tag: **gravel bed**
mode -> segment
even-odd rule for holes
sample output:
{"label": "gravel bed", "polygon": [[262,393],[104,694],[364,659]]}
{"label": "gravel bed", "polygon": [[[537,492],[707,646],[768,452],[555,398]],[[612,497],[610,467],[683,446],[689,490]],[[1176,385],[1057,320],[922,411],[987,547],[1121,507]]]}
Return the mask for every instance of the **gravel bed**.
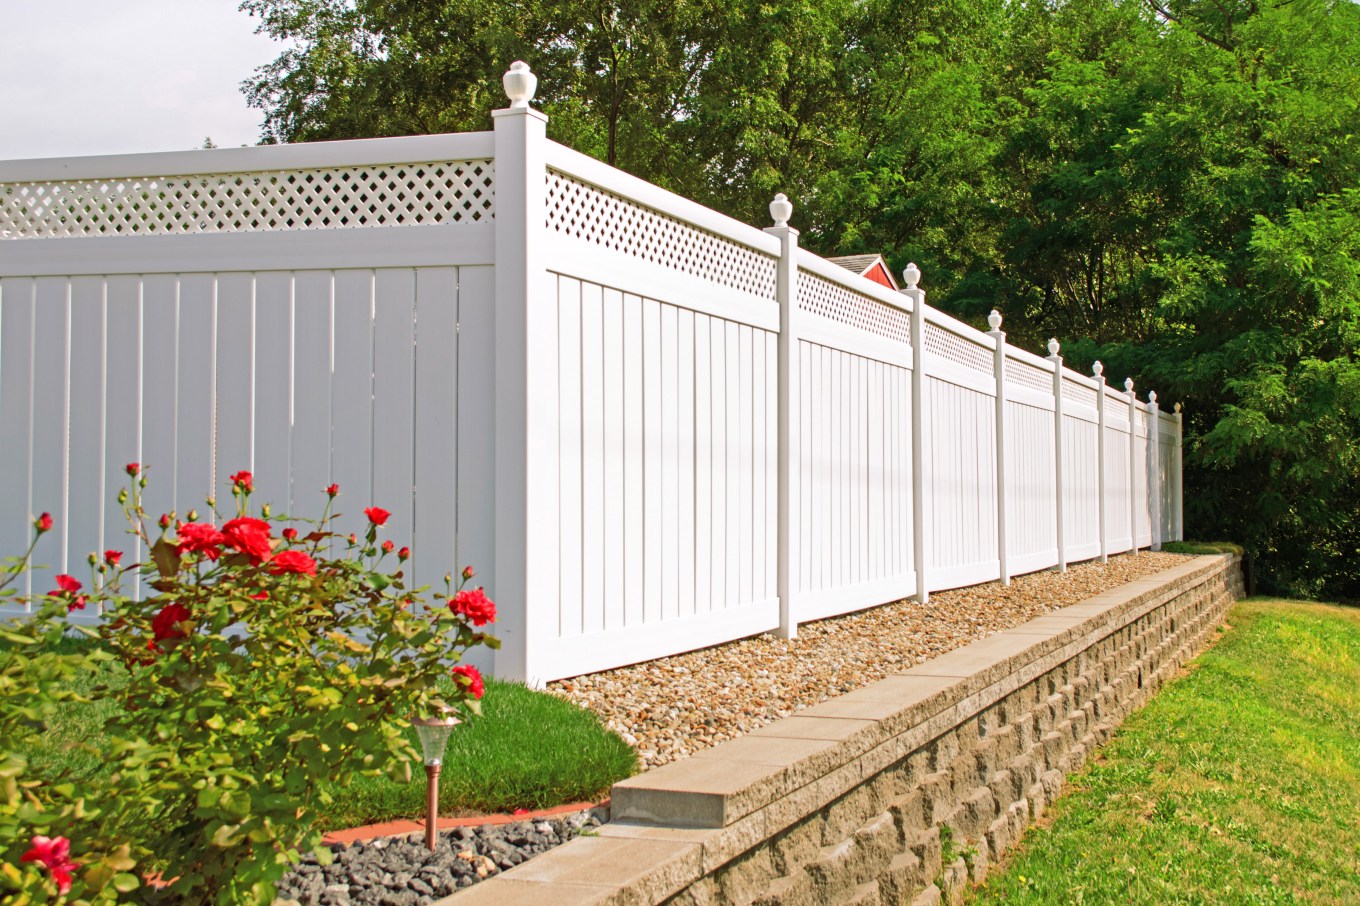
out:
{"label": "gravel bed", "polygon": [[455,828],[441,832],[435,851],[426,850],[423,832],[331,847],[334,858],[332,865],[321,866],[314,855],[308,855],[279,883],[276,903],[303,906],[420,906],[483,880],[565,842],[607,820],[605,810],[593,809],[563,817],[507,824]]}
{"label": "gravel bed", "polygon": [[797,640],[782,640],[768,634],[633,666],[550,683],[547,689],[598,714],[606,725],[637,749],[644,769],[669,763],[825,700],[863,686],[991,634],[1188,560],[1185,555],[1145,552],[1071,566],[1066,573],[1047,571],[1016,577],[1008,587],[995,582],[932,594],[928,605],[906,601],[802,625]]}

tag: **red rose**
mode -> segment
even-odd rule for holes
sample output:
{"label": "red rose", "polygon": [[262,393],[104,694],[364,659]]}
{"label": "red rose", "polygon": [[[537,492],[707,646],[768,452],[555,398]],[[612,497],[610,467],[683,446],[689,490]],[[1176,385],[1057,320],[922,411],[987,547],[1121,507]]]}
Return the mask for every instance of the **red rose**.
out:
{"label": "red rose", "polygon": [[483,678],[477,668],[471,665],[457,665],[450,670],[455,682],[460,688],[464,689],[475,699],[480,699],[483,695],[485,686]]}
{"label": "red rose", "polygon": [[132,462],[125,465],[125,470],[129,476],[136,477],[141,469],[141,465],[136,462]]}
{"label": "red rose", "polygon": [[475,574],[472,565],[466,565],[462,572],[462,577],[464,581],[469,581]]}
{"label": "red rose", "polygon": [[304,552],[296,550],[286,550],[275,555],[269,562],[269,571],[274,575],[293,574],[315,576],[317,569],[317,563]]}
{"label": "red rose", "polygon": [[394,550],[395,546],[393,542],[389,539],[382,542],[381,548],[385,554],[390,553]]}
{"label": "red rose", "polygon": [[192,618],[192,612],[180,602],[173,602],[166,605],[153,617],[152,628],[154,643],[169,639],[187,638],[187,633],[182,624]]}
{"label": "red rose", "polygon": [[335,498],[339,492],[339,485],[334,483],[325,488],[325,493],[331,498]]}
{"label": "red rose", "polygon": [[222,532],[226,544],[246,556],[253,565],[258,565],[269,557],[272,550],[269,524],[261,520],[248,517],[241,517],[228,521],[223,527]]}
{"label": "red rose", "polygon": [[371,507],[364,510],[371,523],[376,526],[384,526],[391,513],[386,510],[379,507]]}
{"label": "red rose", "polygon": [[267,591],[261,591],[259,592],[248,596],[253,600],[261,601],[270,599]]}
{"label": "red rose", "polygon": [[289,542],[296,540],[298,533],[296,529],[291,527],[287,527],[281,533],[282,537]]}
{"label": "red rose", "polygon": [[120,563],[123,555],[121,551],[113,550],[106,550],[104,553],[104,560],[107,565],[111,567],[117,567]]}
{"label": "red rose", "polygon": [[212,524],[191,522],[180,524],[177,529],[177,551],[181,557],[187,553],[197,553],[214,562],[219,558],[221,545],[225,543],[226,537]]}
{"label": "red rose", "polygon": [[38,533],[44,533],[52,529],[53,523],[53,519],[49,512],[43,512],[35,521],[34,525]]}
{"label": "red rose", "polygon": [[246,493],[251,493],[253,490],[253,476],[251,472],[242,470],[230,476],[230,480],[234,488]]}
{"label": "red rose", "polygon": [[49,596],[67,599],[68,613],[78,609],[84,609],[87,600],[86,596],[79,594],[83,584],[71,576],[66,574],[59,574],[55,577],[58,587],[49,592]]}
{"label": "red rose", "polygon": [[406,561],[410,556],[410,548],[403,546],[397,553],[399,561]]}
{"label": "red rose", "polygon": [[474,589],[458,591],[449,602],[449,608],[454,614],[467,617],[474,625],[479,627],[495,621],[496,617],[496,608],[494,603],[485,596],[483,588],[479,587]]}
{"label": "red rose", "polygon": [[70,840],[65,837],[50,838],[43,836],[34,836],[31,840],[31,848],[21,857],[20,862],[38,862],[46,867],[56,882],[60,894],[65,894],[70,890],[72,877],[71,870],[80,867],[70,857]]}

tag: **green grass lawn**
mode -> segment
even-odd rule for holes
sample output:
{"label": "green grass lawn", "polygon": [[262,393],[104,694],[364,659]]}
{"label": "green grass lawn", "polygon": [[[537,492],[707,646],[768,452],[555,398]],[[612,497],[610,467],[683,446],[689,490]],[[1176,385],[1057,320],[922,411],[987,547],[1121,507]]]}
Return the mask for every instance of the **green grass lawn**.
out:
{"label": "green grass lawn", "polygon": [[1258,598],[1235,606],[1217,644],[1127,722],[1091,765],[1071,780],[1068,790],[981,888],[970,893],[968,903],[1044,904],[1073,903],[1189,904],[1360,903],[1360,609]]}
{"label": "green grass lawn", "polygon": [[[606,794],[611,784],[636,772],[636,754],[618,735],[605,729],[594,714],[551,695],[487,678],[481,718],[456,728],[450,739],[441,778],[441,814],[454,815],[544,808],[566,803],[596,799]],[[65,766],[81,777],[107,769],[100,755],[101,729],[117,704],[106,699],[71,707],[48,728],[42,748],[26,752],[36,773],[52,774]],[[410,784],[397,784],[382,778],[361,778],[336,791],[336,801],[326,810],[324,826],[337,829],[392,819],[423,817],[425,805],[425,774],[417,762]],[[109,664],[102,672],[81,676],[77,689],[88,694],[101,683],[118,681],[119,666]],[[67,650],[90,644],[86,640],[66,639],[61,644]]]}

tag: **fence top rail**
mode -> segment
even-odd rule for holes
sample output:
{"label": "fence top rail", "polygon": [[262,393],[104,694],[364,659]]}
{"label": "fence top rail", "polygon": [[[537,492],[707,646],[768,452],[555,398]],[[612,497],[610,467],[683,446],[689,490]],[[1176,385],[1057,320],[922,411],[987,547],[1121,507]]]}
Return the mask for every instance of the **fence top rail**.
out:
{"label": "fence top rail", "polygon": [[546,143],[546,161],[549,168],[710,233],[773,257],[780,255],[781,245],[778,239],[756,228],[640,179],[551,140]]}
{"label": "fence top rail", "polygon": [[1007,357],[1021,363],[1029,365],[1052,374],[1054,370],[1054,363],[1046,358],[1024,349],[1007,343],[1004,348]]}
{"label": "fence top rail", "polygon": [[1068,368],[1065,365],[1062,370],[1063,379],[1068,382],[1088,389],[1094,392],[1100,386],[1093,376],[1082,374],[1081,372]]}
{"label": "fence top rail", "polygon": [[800,247],[798,251],[797,263],[800,270],[805,270],[833,283],[837,284],[850,291],[869,298],[876,302],[910,313],[913,307],[911,298],[873,281]]}
{"label": "fence top rail", "polygon": [[931,307],[927,304],[924,308],[924,315],[927,324],[932,324],[953,334],[971,343],[993,352],[996,348],[996,342],[993,337],[961,321]]}
{"label": "fence top rail", "polygon": [[382,138],[168,152],[9,160],[0,162],[0,184],[13,183],[209,175],[390,164],[483,159],[494,157],[493,132],[478,132],[390,138]]}

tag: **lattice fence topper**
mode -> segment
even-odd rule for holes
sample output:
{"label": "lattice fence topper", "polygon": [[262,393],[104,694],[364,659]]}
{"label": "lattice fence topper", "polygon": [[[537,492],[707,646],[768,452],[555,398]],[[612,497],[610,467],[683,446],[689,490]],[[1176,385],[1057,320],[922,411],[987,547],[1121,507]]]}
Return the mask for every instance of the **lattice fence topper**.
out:
{"label": "lattice fence topper", "polygon": [[932,323],[925,323],[924,328],[924,347],[928,352],[973,370],[989,374],[993,372],[993,354],[961,337]]}
{"label": "lattice fence topper", "polygon": [[866,295],[857,292],[807,271],[800,271],[797,282],[797,302],[799,308],[867,332],[905,343],[910,343],[910,313],[881,303]]}
{"label": "lattice fence topper", "polygon": [[1016,384],[1049,395],[1053,393],[1053,378],[1051,373],[1025,362],[1007,357],[1005,376],[1007,382]]}
{"label": "lattice fence topper", "polygon": [[1095,408],[1097,404],[1097,398],[1094,390],[1083,385],[1064,379],[1062,383],[1062,392],[1064,399]]}
{"label": "lattice fence topper", "polygon": [[776,260],[768,255],[706,231],[573,178],[552,169],[547,174],[547,227],[551,230],[652,263],[773,301],[776,287]]}
{"label": "lattice fence topper", "polygon": [[494,162],[486,159],[239,173],[14,183],[0,184],[0,239],[125,235],[147,235],[325,229],[489,222],[494,216]]}

